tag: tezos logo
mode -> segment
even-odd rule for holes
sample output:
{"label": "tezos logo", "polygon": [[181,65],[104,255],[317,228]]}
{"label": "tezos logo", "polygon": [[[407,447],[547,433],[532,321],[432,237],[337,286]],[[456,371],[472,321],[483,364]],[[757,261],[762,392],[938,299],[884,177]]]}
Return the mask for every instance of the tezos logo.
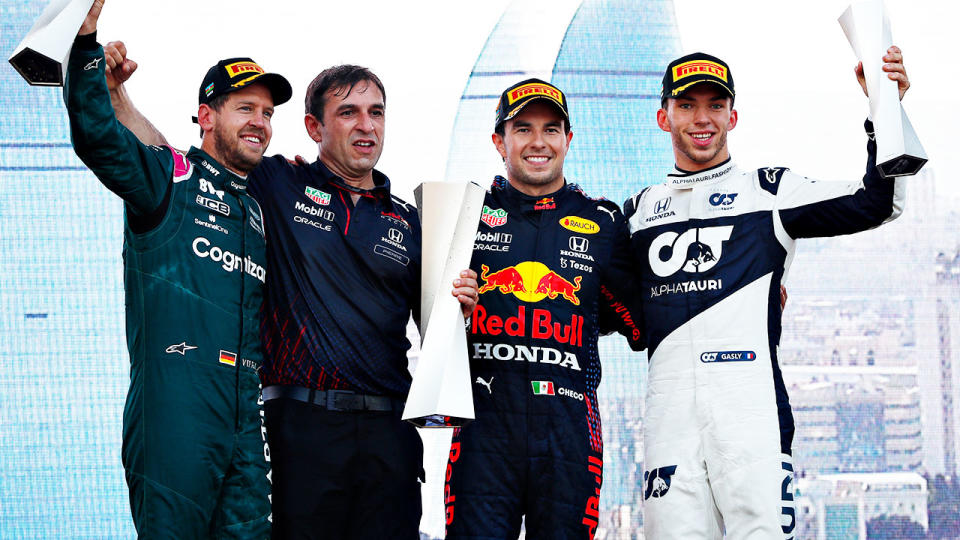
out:
{"label": "tezos logo", "polygon": [[732,205],[734,201],[738,194],[739,193],[713,193],[709,198],[709,203],[713,206],[727,206]]}
{"label": "tezos logo", "polygon": [[664,232],[654,239],[648,252],[650,265],[654,273],[661,277],[670,276],[680,270],[691,273],[702,273],[708,271],[716,265],[722,254],[722,243],[730,238],[734,226],[726,226],[699,228],[690,229],[681,234],[672,231]]}
{"label": "tezos logo", "polygon": [[651,497],[660,498],[664,497],[670,488],[672,476],[676,473],[677,465],[658,468],[644,473],[645,488],[644,497],[644,501]]}

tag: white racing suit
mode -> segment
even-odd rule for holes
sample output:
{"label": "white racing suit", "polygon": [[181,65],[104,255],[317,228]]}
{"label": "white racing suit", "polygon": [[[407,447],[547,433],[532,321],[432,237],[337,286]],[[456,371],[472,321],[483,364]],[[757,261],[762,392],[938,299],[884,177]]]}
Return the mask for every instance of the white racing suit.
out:
{"label": "white racing suit", "polygon": [[794,423],[776,353],[781,331],[780,286],[792,260],[796,239],[849,234],[869,229],[896,218],[903,209],[904,182],[880,178],[875,166],[876,148],[868,121],[868,168],[862,182],[817,182],[780,168],[741,171],[730,161],[698,173],[675,172],[662,184],[647,188],[624,202],[638,271],[650,362],[645,419],[644,516],[646,537],[658,540],[699,538],[769,539],[794,537],[795,515],[791,451]]}

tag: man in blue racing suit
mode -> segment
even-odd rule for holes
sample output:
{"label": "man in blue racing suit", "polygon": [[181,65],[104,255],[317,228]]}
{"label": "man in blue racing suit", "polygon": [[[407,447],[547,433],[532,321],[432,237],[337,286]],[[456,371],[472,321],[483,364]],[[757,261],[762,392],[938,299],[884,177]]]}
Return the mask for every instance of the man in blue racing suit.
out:
{"label": "man in blue racing suit", "polygon": [[532,78],[510,87],[502,95],[492,140],[506,163],[507,179],[497,177],[486,196],[475,243],[471,267],[480,274],[480,297],[470,322],[468,335],[476,419],[454,433],[445,485],[447,538],[517,538],[525,514],[527,538],[591,538],[596,530],[602,473],[602,438],[596,391],[601,375],[597,346],[599,328],[620,330],[636,347],[643,348],[640,325],[617,299],[630,273],[627,225],[615,202],[587,197],[577,186],[566,182],[561,167],[572,137],[565,95],[551,84]]}
{"label": "man in blue racing suit", "polygon": [[[733,81],[727,64],[712,56],[697,52],[672,61],[665,72],[658,126],[672,135],[676,167],[661,184],[642,190],[624,204],[637,269],[650,363],[644,429],[644,518],[646,538],[792,538],[796,519],[793,498],[791,448],[794,424],[776,353],[781,331],[780,289],[792,259],[797,239],[848,234],[869,229],[896,218],[902,210],[904,188],[902,181],[882,178],[876,167],[876,146],[868,120],[867,167],[862,182],[816,182],[779,167],[741,171],[730,159],[725,136],[737,124]],[[909,85],[899,49],[891,47],[884,59],[889,77],[899,85],[901,99]]]}

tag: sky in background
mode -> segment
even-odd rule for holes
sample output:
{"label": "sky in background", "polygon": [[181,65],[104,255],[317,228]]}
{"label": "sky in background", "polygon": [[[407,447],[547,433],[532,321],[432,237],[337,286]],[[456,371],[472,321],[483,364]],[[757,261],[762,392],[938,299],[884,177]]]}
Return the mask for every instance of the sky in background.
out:
{"label": "sky in background", "polygon": [[[303,93],[310,80],[325,67],[344,62],[368,66],[381,77],[387,90],[387,126],[385,150],[378,167],[392,178],[397,194],[409,198],[419,182],[443,179],[456,108],[472,66],[508,1],[463,2],[434,0],[411,2],[370,1],[362,3],[279,0],[171,0],[152,2],[109,0],[100,21],[100,41],[123,40],[141,67],[127,85],[135,103],[177,147],[199,144],[196,126],[189,122],[196,109],[199,82],[208,67],[221,58],[249,55],[266,68],[286,75],[294,87],[294,99],[278,108],[274,121],[274,139],[267,153],[300,154],[312,160],[318,151],[303,129]],[[732,155],[743,167],[787,166],[806,176],[837,180],[862,176],[864,139],[861,126],[869,107],[851,71],[856,61],[836,19],[849,3],[845,0],[759,1],[675,0],[676,12],[684,52],[707,51],[728,61],[736,83],[739,124],[729,137]],[[903,102],[937,173],[937,193],[960,196],[960,184],[945,173],[960,166],[947,131],[959,117],[955,107],[941,103],[959,85],[960,75],[946,49],[960,16],[960,3],[947,0],[887,0],[886,5],[892,21],[894,41],[903,48],[912,88]],[[476,151],[494,152],[492,145]],[[632,21],[611,21],[628,26]]]}

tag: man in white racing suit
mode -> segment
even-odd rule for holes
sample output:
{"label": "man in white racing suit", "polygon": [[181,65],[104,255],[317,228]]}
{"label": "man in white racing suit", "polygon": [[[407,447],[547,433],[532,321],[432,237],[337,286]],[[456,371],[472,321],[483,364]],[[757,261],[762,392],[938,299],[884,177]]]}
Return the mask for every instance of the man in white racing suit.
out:
{"label": "man in white racing suit", "polygon": [[[665,72],[658,126],[671,134],[677,167],[662,184],[647,188],[624,202],[636,264],[650,360],[645,421],[644,523],[647,539],[714,538],[756,539],[793,538],[796,518],[793,498],[791,449],[794,423],[777,357],[781,326],[780,290],[799,238],[831,236],[864,231],[896,218],[903,208],[903,181],[882,178],[876,168],[876,149],[870,120],[866,121],[868,162],[862,182],[815,182],[781,167],[741,171],[730,159],[725,136],[737,124],[733,81],[727,64],[712,56],[697,52],[671,62]],[[884,57],[884,68],[902,96],[909,86],[899,49],[892,46]],[[864,90],[862,66],[856,70]]]}

